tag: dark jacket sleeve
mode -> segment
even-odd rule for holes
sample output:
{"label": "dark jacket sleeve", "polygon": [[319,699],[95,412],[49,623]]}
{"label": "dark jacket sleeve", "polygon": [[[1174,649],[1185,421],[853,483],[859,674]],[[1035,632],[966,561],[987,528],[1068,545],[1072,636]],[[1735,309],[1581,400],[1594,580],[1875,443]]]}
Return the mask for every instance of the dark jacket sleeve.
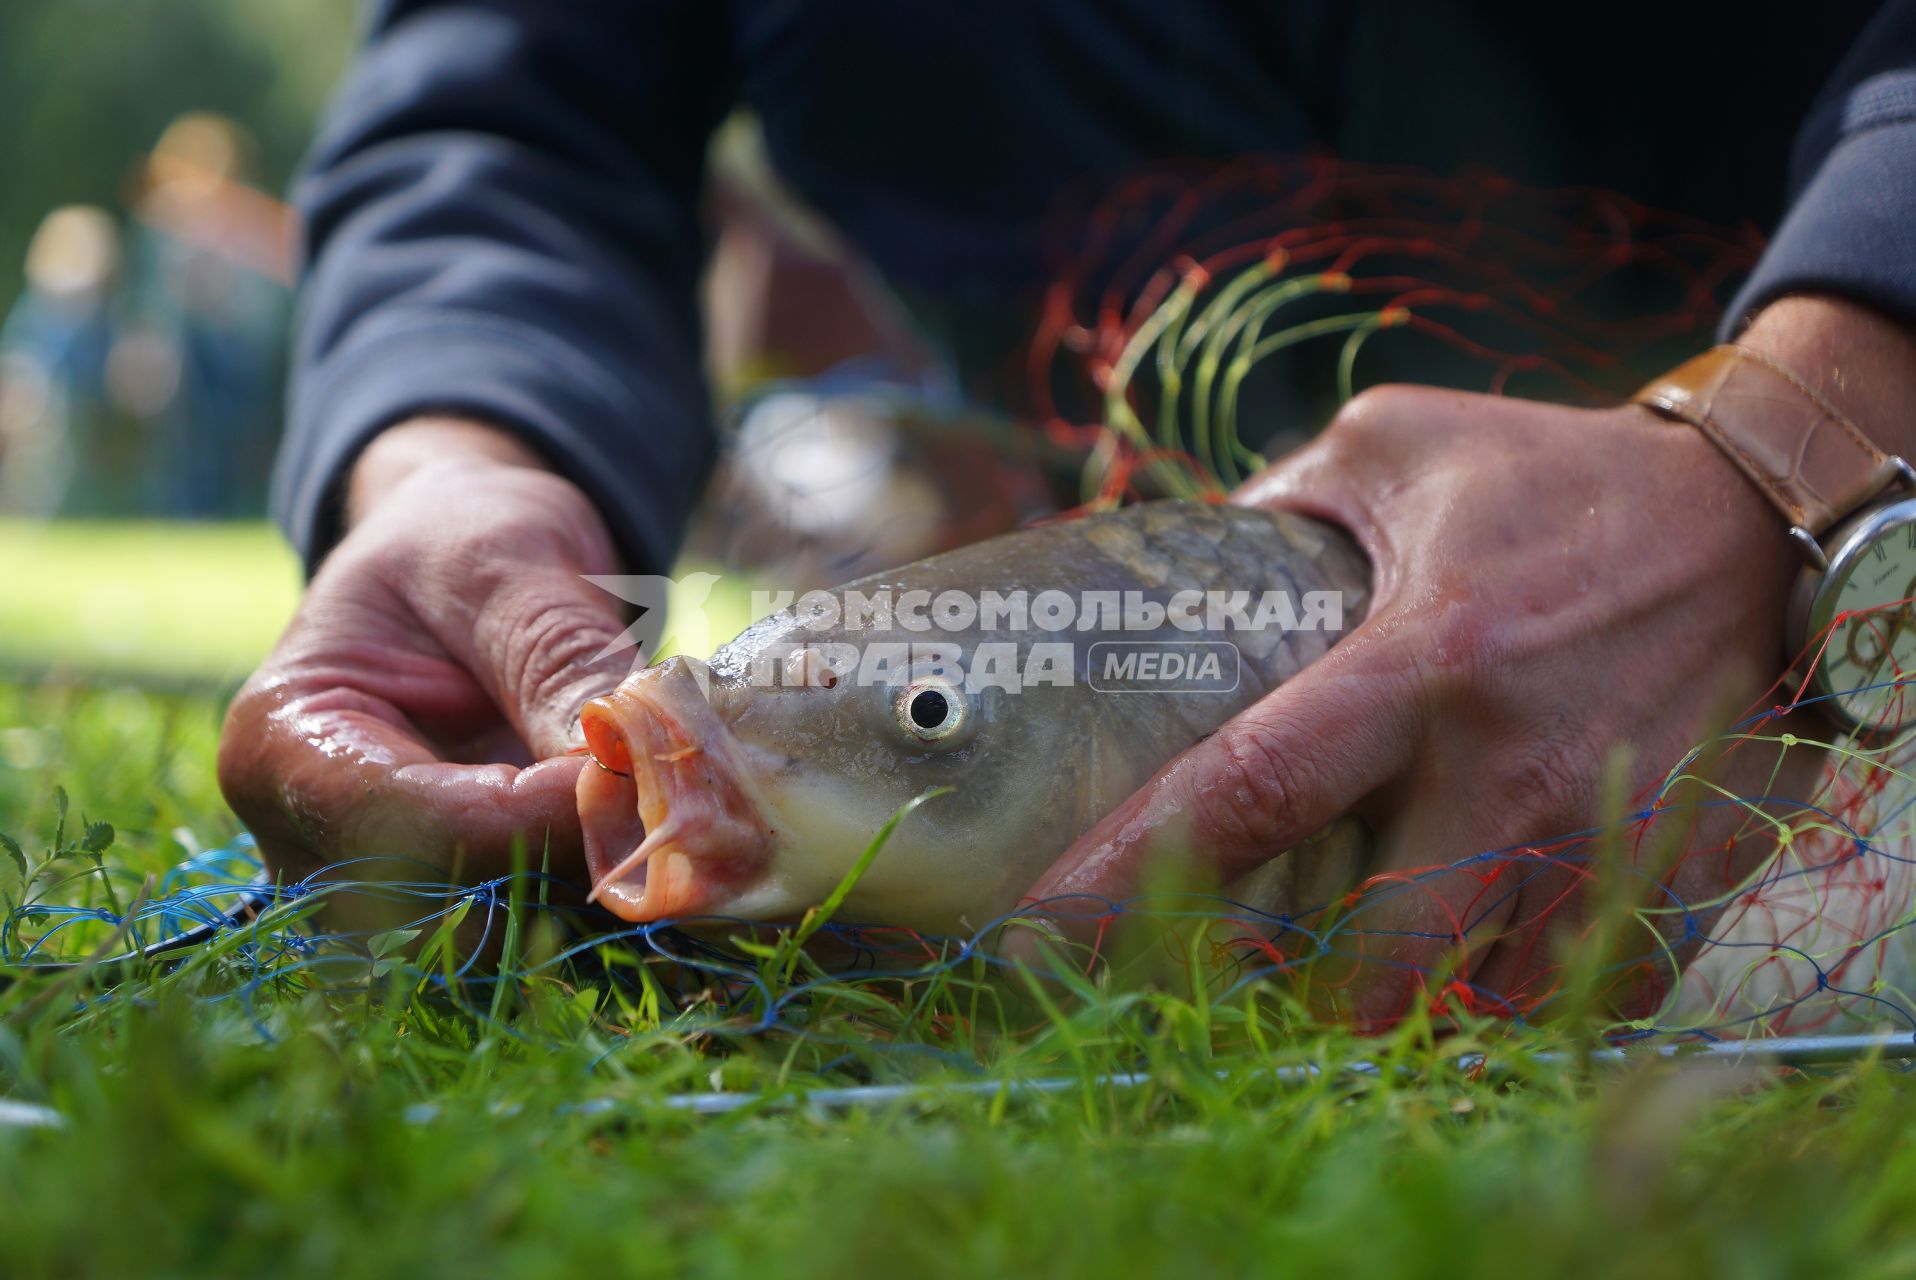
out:
{"label": "dark jacket sleeve", "polygon": [[372,15],[368,39],[296,191],[308,249],[287,434],[274,476],[274,510],[311,569],[339,536],[341,479],[360,450],[380,429],[420,412],[455,410],[516,431],[596,500],[633,570],[667,570],[711,459],[712,445],[694,296],[703,253],[695,208],[707,138],[730,101],[732,78],[714,0],[383,0]]}
{"label": "dark jacket sleeve", "polygon": [[1789,293],[1825,292],[1847,297],[1916,324],[1916,0],[1889,0],[1842,62],[1798,136],[1792,160],[1792,201],[1787,215],[1755,271],[1725,315],[1724,336],[1733,336],[1765,304]]}

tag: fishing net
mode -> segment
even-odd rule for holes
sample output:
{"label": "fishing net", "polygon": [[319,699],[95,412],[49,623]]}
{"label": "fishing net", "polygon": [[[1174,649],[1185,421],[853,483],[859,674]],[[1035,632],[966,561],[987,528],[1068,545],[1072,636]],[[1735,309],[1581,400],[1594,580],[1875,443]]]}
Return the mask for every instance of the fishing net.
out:
{"label": "fishing net", "polygon": [[[1906,740],[1805,734],[1791,714],[1807,701],[1801,669],[1644,795],[1621,798],[1599,826],[1524,848],[1464,852],[1446,865],[1380,874],[1344,893],[1270,914],[1212,893],[1162,891],[1121,901],[1031,902],[965,937],[932,937],[826,911],[783,926],[717,917],[630,927],[582,905],[582,887],[534,870],[469,887],[346,866],[271,887],[248,843],[195,857],[147,889],[110,865],[32,880],[0,930],[0,974],[189,970],[206,998],[233,1003],[267,1036],[287,994],[408,989],[514,1035],[508,1011],[532,999],[564,999],[614,1058],[657,1042],[777,1040],[826,1067],[877,1046],[969,1061],[986,1035],[1014,1036],[1054,1002],[1108,991],[1099,962],[1114,958],[1210,1006],[1257,994],[1317,1017],[1524,1024],[1571,1015],[1593,1019],[1611,1041],[1792,1035],[1869,1026],[1916,1031],[1909,928],[1916,872]],[[1456,179],[1309,159],[1140,178],[1097,209],[1045,303],[1028,355],[1030,428],[1084,460],[1083,501],[1106,506],[1141,492],[1213,499],[1364,385],[1403,378],[1543,398],[1603,404],[1702,345],[1760,241],[1598,191],[1538,191],[1486,174]],[[1821,755],[1820,780],[1806,797],[1728,794],[1701,782],[1703,764],[1755,746]],[[997,954],[1004,935],[1066,916],[1096,925],[1097,945],[1055,945],[1043,978],[1012,970]],[[319,907],[345,895],[378,904],[391,925],[372,933],[333,933]],[[1497,944],[1532,948],[1517,983],[1481,983],[1475,959]],[[1690,848],[1684,815],[1729,808],[1744,816],[1722,843]],[[1885,653],[1909,619],[1906,605],[1863,629]],[[1542,888],[1543,909],[1485,928],[1512,899]],[[1405,964],[1406,942],[1439,943],[1440,965]],[[1361,1012],[1339,994],[1363,988],[1392,993]],[[1876,679],[1882,697],[1901,696],[1897,671]]]}
{"label": "fishing net", "polygon": [[1123,187],[1091,212],[1077,253],[1048,292],[1028,357],[1029,413],[1047,435],[1091,453],[1086,498],[1111,502],[1131,491],[1139,467],[1150,468],[1154,487],[1185,497],[1219,496],[1278,448],[1298,442],[1362,387],[1388,381],[1418,382],[1573,403],[1614,404],[1648,378],[1705,346],[1733,287],[1756,262],[1762,237],[1658,210],[1595,188],[1538,190],[1487,172],[1458,178],[1309,157],[1247,162],[1214,172],[1152,174]]}

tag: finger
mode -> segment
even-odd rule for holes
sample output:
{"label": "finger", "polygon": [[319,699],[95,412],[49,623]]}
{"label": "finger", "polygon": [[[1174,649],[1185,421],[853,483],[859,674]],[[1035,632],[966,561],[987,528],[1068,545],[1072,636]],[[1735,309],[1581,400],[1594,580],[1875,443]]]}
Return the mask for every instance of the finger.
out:
{"label": "finger", "polygon": [[1471,795],[1468,784],[1442,778],[1408,798],[1379,843],[1379,869],[1324,937],[1325,958],[1312,972],[1319,1007],[1374,1027],[1390,1023],[1421,997],[1452,1011],[1528,1014],[1559,998],[1570,952],[1604,938],[1587,905],[1615,895],[1648,911],[1603,943],[1611,952],[1585,959],[1606,974],[1601,994],[1619,1016],[1639,1016],[1655,1005],[1691,944],[1687,903],[1720,902],[1750,869],[1776,851],[1766,823],[1729,796],[1744,796],[1767,813],[1788,815],[1809,792],[1818,763],[1810,752],[1745,741],[1708,769],[1700,758],[1684,772],[1714,779],[1713,785],[1680,783],[1659,791],[1661,775],[1638,770],[1620,827],[1606,835],[1592,830],[1602,816],[1590,789],[1565,784],[1551,789],[1554,807],[1513,824],[1508,788]]}
{"label": "finger", "polygon": [[1324,1016],[1348,1021],[1363,1031],[1386,1028],[1408,1014],[1419,999],[1430,1000],[1434,1008],[1506,1013],[1524,1007],[1524,993],[1486,980],[1482,970],[1500,941],[1509,936],[1523,896],[1524,880],[1545,864],[1492,859],[1381,870],[1366,879],[1338,908],[1309,923],[1316,943],[1306,989],[1311,1006]]}
{"label": "finger", "polygon": [[[1522,905],[1480,970],[1484,983],[1521,994],[1547,989],[1573,958],[1600,966],[1608,978],[1599,994],[1620,1017],[1642,1016],[1655,1007],[1716,926],[1719,910],[1744,902],[1750,876],[1814,832],[1830,806],[1821,755],[1803,739],[1791,744],[1733,737],[1706,740],[1705,747],[1674,773],[1640,773],[1620,827],[1605,839],[1563,842],[1563,855],[1525,886]],[[1577,905],[1577,899],[1623,899],[1635,908],[1628,925],[1602,921]],[[1774,736],[1788,729],[1814,732],[1799,720],[1785,719],[1760,731]],[[1787,864],[1763,875],[1768,883],[1790,880]],[[1814,851],[1807,863],[1818,866],[1830,855]],[[1840,817],[1824,830],[1843,833]]]}
{"label": "finger", "polygon": [[523,769],[502,765],[453,765],[440,760],[424,737],[391,702],[353,687],[266,681],[237,697],[222,737],[220,776],[228,801],[253,832],[275,869],[296,880],[346,859],[405,860],[423,877],[431,874],[480,880],[510,873],[521,858],[537,863],[548,855],[555,869],[577,870],[581,848],[574,797],[579,760],[555,760]]}
{"label": "finger", "polygon": [[[1537,917],[1559,906],[1574,884],[1566,884],[1557,850],[1582,847],[1587,821],[1572,803],[1534,829],[1512,813],[1505,789],[1483,786],[1469,767],[1463,774],[1415,766],[1371,797],[1363,808],[1375,834],[1369,873],[1352,891],[1299,919],[1309,943],[1297,958],[1310,961],[1304,991],[1312,1009],[1369,1031],[1389,1027],[1424,1000],[1435,1017],[1464,1011],[1510,1013],[1535,1004],[1535,994],[1515,988],[1490,967],[1513,937],[1538,940]],[[1546,844],[1521,844],[1546,832],[1574,833]]]}
{"label": "finger", "polygon": [[[1172,761],[1138,792],[1076,842],[1032,889],[1030,899],[1053,904],[1084,926],[1095,925],[1064,904],[1075,896],[1095,902],[1123,900],[1167,868],[1198,871],[1221,882],[1231,880],[1306,840],[1405,768],[1419,732],[1409,669],[1397,658],[1396,645],[1361,628],[1334,651]],[[1072,933],[1071,919],[1059,922]]]}
{"label": "finger", "polygon": [[558,756],[584,744],[578,732],[578,711],[588,700],[610,693],[643,657],[623,639],[627,624],[618,598],[581,577],[577,565],[538,562],[508,565],[476,616],[468,639],[451,641],[456,655],[466,662],[537,757]]}

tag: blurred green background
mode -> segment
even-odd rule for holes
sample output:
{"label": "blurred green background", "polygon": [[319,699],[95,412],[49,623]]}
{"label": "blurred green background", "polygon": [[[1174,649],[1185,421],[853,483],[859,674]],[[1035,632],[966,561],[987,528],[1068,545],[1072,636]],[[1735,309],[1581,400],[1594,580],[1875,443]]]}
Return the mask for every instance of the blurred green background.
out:
{"label": "blurred green background", "polygon": [[216,110],[243,124],[256,140],[258,181],[269,191],[283,191],[310,137],[313,123],[351,49],[357,24],[357,0],[5,0],[0,15],[0,157],[0,311],[11,307],[18,292],[26,246],[41,218],[54,207],[79,203],[119,207],[134,169],[171,121],[187,111]]}
{"label": "blurred green background", "polygon": [[[0,247],[0,410],[10,410],[11,429],[0,433],[0,522],[0,675],[14,679],[111,674],[222,684],[238,679],[264,652],[296,602],[299,578],[294,558],[260,517],[264,473],[276,435],[287,289],[252,261],[222,262],[179,234],[179,219],[153,209],[154,150],[171,124],[192,113],[217,113],[240,144],[233,185],[247,211],[272,206],[246,194],[283,195],[355,40],[356,0],[5,0],[0,12]],[[29,249],[52,211],[77,205],[118,234],[118,261],[96,308],[106,337],[88,351],[33,293],[25,272]],[[190,456],[219,450],[239,459],[217,473],[168,477],[164,455]],[[42,254],[42,275],[55,275],[81,251],[55,234]],[[193,361],[216,371],[239,364],[243,388],[192,382]],[[102,407],[58,388],[109,383]],[[203,434],[223,416],[245,447]],[[203,295],[209,267],[221,292],[209,321]],[[63,461],[45,459],[64,432]]]}
{"label": "blurred green background", "polygon": [[[299,599],[300,567],[264,517],[268,477],[281,426],[297,235],[284,199],[358,38],[362,0],[0,0],[0,295],[0,682],[126,680],[217,691],[236,685],[267,651]],[[848,389],[842,410],[801,389],[737,433],[779,464],[720,474],[685,547],[688,565],[725,571],[706,608],[715,642],[750,620],[749,588],[762,580],[800,589],[874,570],[1014,525],[1049,508],[1017,504],[1041,489],[1029,461],[1007,462],[989,433],[911,428],[886,416],[919,385],[921,350],[858,283],[863,269],[784,192],[765,163],[749,116],[735,117],[714,139],[704,210],[714,240],[705,288],[706,368],[722,406],[738,406],[764,389],[856,364],[878,381],[880,411]],[[831,487],[885,473],[885,500]],[[831,459],[804,441],[830,440]]]}

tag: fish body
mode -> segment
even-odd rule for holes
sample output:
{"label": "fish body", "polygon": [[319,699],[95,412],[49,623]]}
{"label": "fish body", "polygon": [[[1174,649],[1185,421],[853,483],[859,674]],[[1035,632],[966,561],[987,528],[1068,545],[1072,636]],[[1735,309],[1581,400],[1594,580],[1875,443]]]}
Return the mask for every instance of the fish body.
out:
{"label": "fish body", "polygon": [[[885,822],[917,796],[949,787],[901,820],[840,909],[840,917],[942,934],[969,933],[1006,914],[1067,846],[1177,755],[1321,655],[1365,615],[1370,566],[1344,532],[1302,515],[1159,501],[1024,529],[863,579],[828,593],[840,609],[786,610],[754,624],[705,663],[679,657],[641,671],[584,711],[582,722],[596,767],[584,771],[578,797],[597,900],[632,921],[714,915],[760,920],[795,918],[830,894]],[[1288,881],[1263,874],[1260,894],[1281,897]]]}

